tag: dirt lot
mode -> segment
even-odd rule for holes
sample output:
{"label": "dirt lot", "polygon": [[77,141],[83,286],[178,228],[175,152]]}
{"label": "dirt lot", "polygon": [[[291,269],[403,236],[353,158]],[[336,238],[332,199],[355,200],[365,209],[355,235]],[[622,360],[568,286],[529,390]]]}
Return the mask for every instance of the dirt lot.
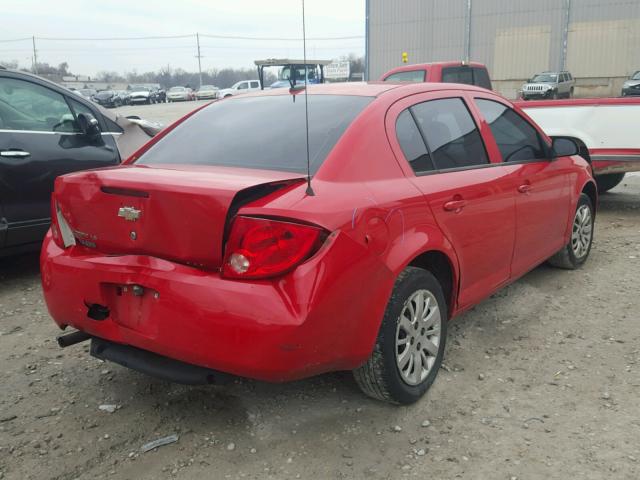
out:
{"label": "dirt lot", "polygon": [[[427,396],[413,407],[393,407],[362,397],[349,373],[336,373],[286,385],[273,385],[244,380],[225,387],[187,387],[165,383],[90,357],[85,343],[61,351],[53,340],[59,332],[49,318],[41,296],[36,255],[0,260],[0,479],[144,479],[303,478],[558,479],[640,479],[640,297],[640,176],[635,174],[610,194],[602,196],[592,256],[583,270],[568,272],[541,266],[452,323],[443,370]],[[142,454],[143,443],[176,433],[178,442]],[[164,110],[161,104],[139,113],[156,121]],[[118,405],[113,414],[98,408],[103,404]]]}

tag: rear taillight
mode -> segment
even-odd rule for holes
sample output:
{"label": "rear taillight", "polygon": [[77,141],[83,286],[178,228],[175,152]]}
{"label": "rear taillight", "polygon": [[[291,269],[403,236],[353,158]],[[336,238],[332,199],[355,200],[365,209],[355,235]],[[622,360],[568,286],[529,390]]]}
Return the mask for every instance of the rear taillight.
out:
{"label": "rear taillight", "polygon": [[52,200],[51,211],[52,209],[51,219],[51,226],[52,236],[56,244],[61,248],[67,248],[76,244],[74,235],[70,227],[64,217],[55,198]]}
{"label": "rear taillight", "polygon": [[268,219],[238,216],[234,218],[228,240],[226,244],[222,275],[227,278],[250,279],[271,277],[283,274],[291,270],[314,254],[320,246],[325,236],[323,230],[318,227]]}

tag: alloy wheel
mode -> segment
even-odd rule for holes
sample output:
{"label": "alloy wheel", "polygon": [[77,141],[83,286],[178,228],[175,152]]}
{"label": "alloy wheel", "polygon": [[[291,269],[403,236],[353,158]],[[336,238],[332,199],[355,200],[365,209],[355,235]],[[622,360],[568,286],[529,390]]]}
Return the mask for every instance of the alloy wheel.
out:
{"label": "alloy wheel", "polygon": [[591,210],[588,205],[581,205],[577,210],[575,215],[572,229],[571,246],[574,254],[577,259],[581,259],[588,253],[592,238],[593,230],[593,222]]}
{"label": "alloy wheel", "polygon": [[429,290],[418,290],[412,294],[404,304],[400,314],[396,331],[396,364],[404,382],[410,385],[416,385],[424,381],[434,365],[438,353],[441,336],[442,324],[442,315],[435,296]]}

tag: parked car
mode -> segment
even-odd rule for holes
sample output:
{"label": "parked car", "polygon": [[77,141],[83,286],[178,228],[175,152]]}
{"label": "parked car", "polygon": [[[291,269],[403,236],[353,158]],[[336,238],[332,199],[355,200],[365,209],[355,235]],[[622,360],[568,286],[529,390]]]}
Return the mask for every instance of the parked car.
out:
{"label": "parked car", "polygon": [[156,103],[166,103],[166,92],[163,88],[159,88],[155,90],[155,99]]}
{"label": "parked car", "polygon": [[31,250],[38,249],[50,223],[50,199],[55,177],[70,172],[115,165],[138,149],[158,131],[160,127],[138,118],[131,120],[105,110],[88,100],[54,83],[33,75],[0,67],[0,256]]}
{"label": "parked car", "polygon": [[358,385],[370,396],[399,404],[417,401],[434,381],[443,359],[448,319],[466,310],[546,260],[562,268],[577,268],[586,261],[591,247],[597,195],[590,167],[571,140],[548,138],[521,110],[493,92],[475,87],[424,83],[407,85],[355,84],[308,86],[309,130],[305,131],[305,101],[293,101],[288,89],[209,103],[156,138],[124,166],[58,177],[51,203],[56,219],[41,254],[43,291],[50,314],[61,328],[72,327],[79,330],[59,338],[63,346],[92,338],[91,355],[187,384],[219,382],[229,374],[271,381],[288,381],[334,370],[353,370]]}
{"label": "parked car", "polygon": [[232,96],[239,94],[257,91],[261,89],[260,82],[257,80],[244,80],[235,83],[232,87],[225,89],[220,89],[218,93],[218,98],[224,98]]}
{"label": "parked car", "polygon": [[150,104],[155,103],[156,97],[151,87],[143,85],[131,85],[130,88],[130,104]]}
{"label": "parked car", "polygon": [[622,89],[621,96],[636,96],[640,95],[640,70],[634,73],[628,80],[624,82]]}
{"label": "parked car", "polygon": [[522,100],[552,98],[552,99],[563,98],[569,98],[573,96],[575,81],[569,72],[564,71],[562,72],[544,72],[536,75],[523,85],[521,91]]}
{"label": "parked car", "polygon": [[74,92],[75,93],[87,99],[90,99],[98,93],[95,89],[79,89]]}
{"label": "parked car", "polygon": [[218,98],[218,94],[219,90],[218,88],[212,85],[202,85],[195,93],[196,99],[200,100],[203,99],[213,99]]}
{"label": "parked car", "polygon": [[104,107],[115,107],[122,106],[124,103],[120,95],[116,91],[112,90],[106,90],[95,93],[91,99],[91,100],[100,105]]}
{"label": "parked car", "polygon": [[421,82],[448,83],[454,83],[474,85],[491,90],[492,87],[490,78],[486,66],[480,63],[473,62],[447,61],[445,62],[440,62],[404,65],[388,71],[380,78],[381,81],[398,83],[401,82],[417,83]]}
{"label": "parked car", "polygon": [[116,92],[118,96],[119,96],[122,103],[122,105],[128,105],[131,103],[130,100],[130,93],[125,90],[117,90]]}
{"label": "parked car", "polygon": [[176,86],[169,89],[167,93],[167,102],[186,101],[191,101],[193,96],[191,89],[181,86]]}

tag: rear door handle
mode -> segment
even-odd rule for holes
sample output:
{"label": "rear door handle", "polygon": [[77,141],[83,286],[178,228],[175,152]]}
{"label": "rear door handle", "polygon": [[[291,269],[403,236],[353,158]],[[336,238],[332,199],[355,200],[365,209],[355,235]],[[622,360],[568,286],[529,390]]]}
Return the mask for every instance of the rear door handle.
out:
{"label": "rear door handle", "polygon": [[521,185],[517,188],[518,192],[523,193],[529,193],[532,189],[532,188],[531,184],[524,184],[522,185]]}
{"label": "rear door handle", "polygon": [[4,151],[0,151],[0,155],[1,157],[5,157],[22,158],[30,156],[30,153],[22,150],[2,150]]}
{"label": "rear door handle", "polygon": [[459,213],[467,204],[468,203],[464,200],[452,200],[452,201],[445,202],[443,206],[444,210],[449,211],[453,211],[457,213]]}

